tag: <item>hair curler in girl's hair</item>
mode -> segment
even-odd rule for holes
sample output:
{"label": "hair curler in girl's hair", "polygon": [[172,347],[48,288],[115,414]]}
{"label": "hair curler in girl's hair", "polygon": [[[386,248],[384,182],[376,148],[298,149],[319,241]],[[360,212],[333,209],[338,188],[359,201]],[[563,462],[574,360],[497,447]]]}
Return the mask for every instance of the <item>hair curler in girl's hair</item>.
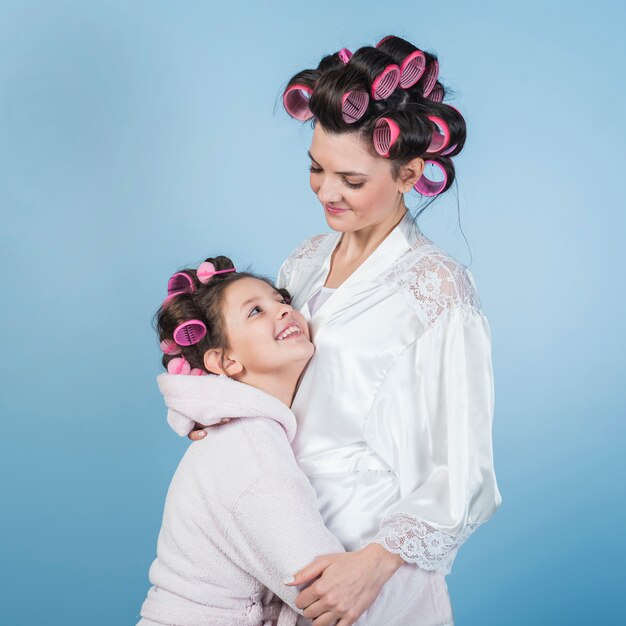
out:
{"label": "hair curler in girl's hair", "polygon": [[346,65],[349,61],[352,56],[352,52],[348,49],[346,48],[342,48],[338,53],[338,55],[341,61]]}
{"label": "hair curler in girl's hair", "polygon": [[188,375],[191,371],[191,367],[189,363],[185,358],[181,356],[173,359],[168,362],[167,366],[167,370],[169,374],[180,375]]}
{"label": "hair curler in girl's hair", "polygon": [[300,121],[306,121],[312,118],[313,114],[309,107],[309,101],[312,94],[312,89],[305,85],[299,84],[295,84],[288,87],[284,93],[283,98],[283,103],[286,110],[292,117]]}
{"label": "hair curler in girl's hair", "polygon": [[424,53],[420,50],[415,50],[406,57],[400,66],[401,75],[399,83],[401,88],[408,89],[418,82],[424,72],[426,65],[426,59]]}
{"label": "hair curler in girl's hair", "polygon": [[164,300],[163,306],[176,296],[186,293],[191,293],[195,291],[195,284],[191,276],[185,272],[177,272],[171,276],[168,282],[167,289],[168,294]]}
{"label": "hair curler in girl's hair", "polygon": [[400,68],[394,64],[390,64],[382,70],[374,80],[371,87],[371,91],[372,97],[376,100],[382,100],[386,99],[391,95],[398,85],[400,80]]}
{"label": "hair curler in girl's hair", "polygon": [[173,341],[165,339],[160,342],[160,348],[163,353],[170,356],[180,354],[182,350],[180,346],[179,346]]}
{"label": "hair curler in girl's hair", "polygon": [[427,160],[424,165],[431,165],[439,169],[443,176],[443,180],[439,181],[428,179],[424,173],[415,184],[414,187],[421,195],[430,197],[438,195],[447,188],[448,176],[445,168],[439,163],[433,160]]}
{"label": "hair curler in girl's hair", "polygon": [[365,113],[369,104],[369,96],[366,91],[353,90],[345,93],[342,97],[342,116],[344,123],[351,124],[359,120]]}
{"label": "hair curler in girl's hair", "polygon": [[199,343],[205,336],[207,332],[206,326],[201,320],[193,319],[182,323],[177,326],[173,333],[173,340],[180,346],[190,346]]}
{"label": "hair curler in girl's hair", "polygon": [[380,156],[388,158],[390,149],[400,135],[400,130],[398,124],[390,118],[384,117],[380,117],[377,121],[374,127],[373,134],[373,142],[375,150]]}
{"label": "hair curler in girl's hair", "polygon": [[213,276],[233,272],[237,270],[234,267],[232,268],[221,270],[216,270],[214,264],[209,261],[205,261],[199,265],[196,271],[196,275],[198,279],[202,284],[206,284],[210,281]]}

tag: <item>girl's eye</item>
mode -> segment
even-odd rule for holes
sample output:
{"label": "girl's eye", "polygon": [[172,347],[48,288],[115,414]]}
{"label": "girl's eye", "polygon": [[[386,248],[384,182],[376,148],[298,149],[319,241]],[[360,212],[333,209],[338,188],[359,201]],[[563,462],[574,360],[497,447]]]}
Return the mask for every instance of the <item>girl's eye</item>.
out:
{"label": "girl's eye", "polygon": [[262,311],[261,307],[257,305],[253,308],[251,310],[248,317],[251,317],[257,314],[258,313],[262,312]]}
{"label": "girl's eye", "polygon": [[322,169],[313,165],[311,165],[309,169],[311,173],[315,173],[315,174],[323,172],[322,171]]}
{"label": "girl's eye", "polygon": [[364,186],[365,182],[357,183],[350,183],[348,180],[344,179],[344,183],[348,188],[353,189],[358,189]]}

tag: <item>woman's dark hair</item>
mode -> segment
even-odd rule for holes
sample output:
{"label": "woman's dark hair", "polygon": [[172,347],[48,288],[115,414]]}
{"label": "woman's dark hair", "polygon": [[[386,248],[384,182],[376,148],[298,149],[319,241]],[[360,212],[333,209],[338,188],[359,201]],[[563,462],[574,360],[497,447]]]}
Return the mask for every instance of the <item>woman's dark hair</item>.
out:
{"label": "woman's dark hair", "polygon": [[[178,346],[181,352],[171,355],[163,354],[162,362],[166,370],[170,360],[182,355],[189,363],[190,367],[207,371],[204,364],[204,354],[213,347],[224,351],[228,349],[228,340],[225,330],[225,322],[223,316],[223,307],[226,291],[230,285],[244,278],[252,278],[263,281],[274,288],[276,287],[266,278],[249,272],[233,271],[214,275],[205,285],[197,279],[196,269],[187,268],[179,271],[188,275],[194,285],[194,291],[182,293],[171,297],[162,304],[155,316],[155,327],[161,342],[165,341],[174,344],[173,335],[175,330],[180,324],[192,320],[201,320],[208,329],[204,338],[194,345],[186,346]],[[205,260],[212,263],[216,271],[234,269],[234,264],[228,257],[219,256]],[[283,289],[277,289],[289,303],[290,299],[289,293]]]}
{"label": "woman's dark hair", "polygon": [[[457,109],[442,102],[446,95],[446,88],[436,79],[438,75],[438,62],[435,55],[424,51],[425,69],[419,80],[408,88],[397,87],[386,99],[375,100],[371,96],[365,113],[353,123],[347,123],[342,114],[342,98],[348,91],[366,91],[371,95],[371,87],[376,77],[389,65],[401,66],[409,54],[419,51],[417,47],[405,40],[394,36],[385,37],[376,47],[364,47],[357,50],[345,65],[338,53],[323,57],[317,68],[304,70],[292,77],[287,86],[302,85],[313,91],[308,104],[315,123],[320,123],[325,131],[336,134],[349,133],[357,134],[371,146],[372,153],[376,154],[373,145],[374,126],[381,117],[389,118],[397,124],[400,130],[399,138],[390,146],[389,155],[394,177],[398,176],[401,168],[413,159],[419,157],[438,163],[447,173],[447,183],[442,193],[452,185],[455,175],[452,158],[460,153],[466,140],[466,127],[464,119]],[[443,120],[449,128],[450,138],[445,156],[438,152],[430,155],[427,151],[436,128],[428,116],[434,116]]]}

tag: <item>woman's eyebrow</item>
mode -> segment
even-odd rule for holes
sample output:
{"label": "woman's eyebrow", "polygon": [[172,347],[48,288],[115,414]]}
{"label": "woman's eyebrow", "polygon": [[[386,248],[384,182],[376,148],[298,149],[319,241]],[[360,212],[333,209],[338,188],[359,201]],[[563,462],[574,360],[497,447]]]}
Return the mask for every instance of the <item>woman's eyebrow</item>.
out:
{"label": "woman's eyebrow", "polygon": [[[361,176],[368,177],[368,175],[363,173],[352,171],[338,171],[340,172],[335,172],[336,174],[344,176]],[[319,165],[319,162],[314,158],[310,152],[309,150],[307,153],[311,160],[315,163]]]}

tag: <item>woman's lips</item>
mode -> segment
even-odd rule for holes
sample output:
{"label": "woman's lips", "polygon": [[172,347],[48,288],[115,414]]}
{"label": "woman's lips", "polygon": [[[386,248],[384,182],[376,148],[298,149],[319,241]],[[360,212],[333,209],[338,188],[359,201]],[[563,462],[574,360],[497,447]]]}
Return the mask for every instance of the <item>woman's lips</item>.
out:
{"label": "woman's lips", "polygon": [[349,211],[349,209],[345,209],[334,207],[331,205],[326,204],[324,207],[327,212],[333,215],[339,215],[343,214],[348,211]]}

